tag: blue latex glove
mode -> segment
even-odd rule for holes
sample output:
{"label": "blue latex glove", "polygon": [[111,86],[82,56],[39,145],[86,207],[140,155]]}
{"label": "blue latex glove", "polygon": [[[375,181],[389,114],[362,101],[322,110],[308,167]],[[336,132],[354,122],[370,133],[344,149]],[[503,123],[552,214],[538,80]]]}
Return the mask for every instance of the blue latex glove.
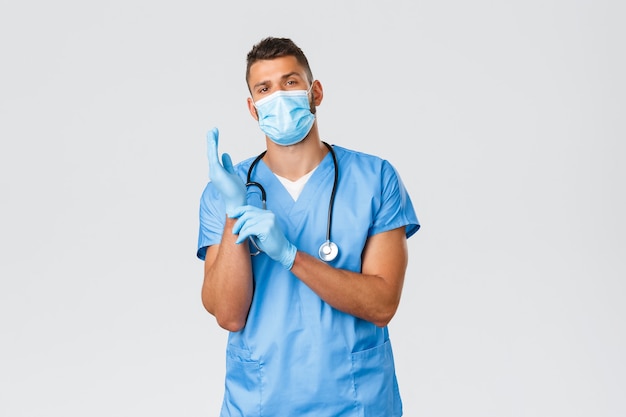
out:
{"label": "blue latex glove", "polygon": [[279,225],[273,212],[269,210],[265,210],[254,206],[247,205],[237,208],[230,217],[238,218],[232,230],[233,234],[239,234],[236,243],[242,243],[249,237],[253,238],[260,249],[268,255],[272,259],[282,264],[286,269],[290,270],[294,262],[297,250],[295,246],[287,240]]}
{"label": "blue latex glove", "polygon": [[214,128],[207,133],[207,153],[209,164],[209,172],[211,181],[216,187],[224,200],[227,214],[231,213],[238,207],[247,204],[247,195],[245,183],[235,174],[230,156],[226,152],[222,156],[222,161],[223,165],[219,162],[217,149],[219,132],[217,128]]}

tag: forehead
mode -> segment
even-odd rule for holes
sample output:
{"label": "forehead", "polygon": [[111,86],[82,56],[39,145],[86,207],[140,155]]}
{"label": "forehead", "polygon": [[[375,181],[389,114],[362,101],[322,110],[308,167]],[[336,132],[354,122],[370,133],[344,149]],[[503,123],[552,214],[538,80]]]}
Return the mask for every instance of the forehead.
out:
{"label": "forehead", "polygon": [[300,65],[294,56],[286,56],[277,58],[269,60],[261,60],[257,61],[250,67],[249,76],[249,85],[252,86],[259,82],[266,81],[274,81],[281,78],[286,74],[295,73],[299,74],[302,78],[306,80],[306,76],[304,68]]}

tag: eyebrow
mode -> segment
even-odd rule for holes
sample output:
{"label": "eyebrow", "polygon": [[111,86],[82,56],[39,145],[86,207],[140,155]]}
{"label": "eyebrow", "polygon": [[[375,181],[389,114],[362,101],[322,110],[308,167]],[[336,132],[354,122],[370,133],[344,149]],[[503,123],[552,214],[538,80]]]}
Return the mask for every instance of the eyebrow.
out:
{"label": "eyebrow", "polygon": [[[293,76],[297,76],[298,78],[302,79],[302,77],[298,72],[294,71],[288,73],[281,76],[281,80],[283,80]],[[253,87],[255,89],[261,86],[263,86],[271,84],[271,80],[264,80],[255,84]]]}

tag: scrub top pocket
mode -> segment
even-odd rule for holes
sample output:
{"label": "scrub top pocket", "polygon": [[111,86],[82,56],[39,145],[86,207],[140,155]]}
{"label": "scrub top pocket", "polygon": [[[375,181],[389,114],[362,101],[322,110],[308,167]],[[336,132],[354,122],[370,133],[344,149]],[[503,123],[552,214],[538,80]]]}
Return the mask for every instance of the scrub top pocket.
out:
{"label": "scrub top pocket", "polygon": [[230,346],[227,347],[226,367],[226,389],[221,414],[222,417],[231,416],[254,417],[261,416],[261,405],[262,401],[261,392],[261,366],[259,362],[251,359],[248,351]]}
{"label": "scrub top pocket", "polygon": [[[395,371],[391,344],[388,340],[381,345],[362,351],[352,353],[352,367],[357,403],[363,407],[363,417],[397,417],[402,415],[402,406]],[[391,409],[393,414],[389,414]]]}

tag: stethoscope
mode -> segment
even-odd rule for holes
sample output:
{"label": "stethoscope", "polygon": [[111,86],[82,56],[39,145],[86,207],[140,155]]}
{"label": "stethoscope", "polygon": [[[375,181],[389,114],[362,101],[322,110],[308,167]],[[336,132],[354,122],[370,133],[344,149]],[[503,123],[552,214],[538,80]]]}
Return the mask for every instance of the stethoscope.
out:
{"label": "stethoscope", "polygon": [[[338,182],[338,164],[335,152],[332,148],[332,146],[325,142],[321,142],[328,148],[332,156],[334,167],[334,180],[329,203],[327,221],[326,240],[321,245],[318,252],[320,259],[326,262],[334,261],[338,254],[338,246],[330,240],[334,199],[335,199],[336,189]],[[262,207],[266,210],[266,193],[264,187],[258,182],[251,181],[252,172],[257,163],[261,160],[266,153],[266,151],[264,151],[256,157],[248,169],[246,187],[253,186],[257,187],[261,193]],[[253,238],[249,239],[257,251],[250,255],[255,256],[262,252],[261,250]]]}

